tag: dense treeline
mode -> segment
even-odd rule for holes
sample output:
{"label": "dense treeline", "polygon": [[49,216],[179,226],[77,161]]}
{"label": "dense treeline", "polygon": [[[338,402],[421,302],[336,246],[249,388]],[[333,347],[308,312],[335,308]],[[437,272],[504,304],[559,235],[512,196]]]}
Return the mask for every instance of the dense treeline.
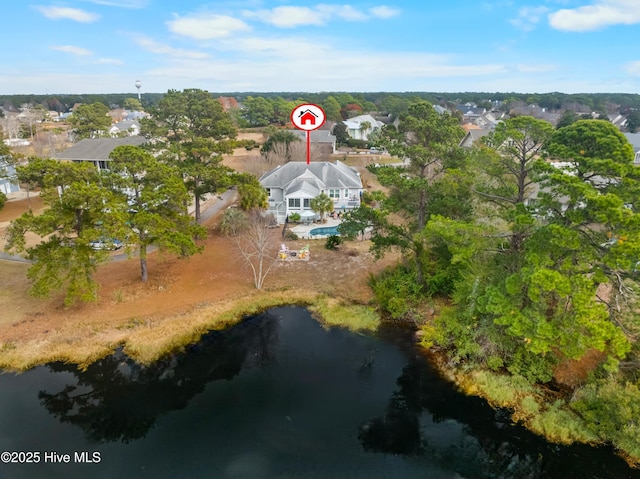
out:
{"label": "dense treeline", "polygon": [[[470,102],[487,105],[492,101],[519,101],[554,110],[570,109],[576,105],[581,105],[593,111],[604,110],[607,105],[615,105],[622,111],[633,109],[640,109],[640,94],[615,93],[570,94],[557,92],[539,94],[506,92],[457,92],[453,93],[431,92],[325,92],[318,93],[297,92],[213,92],[213,97],[232,97],[241,102],[250,97],[270,99],[281,98],[289,102],[296,101],[323,104],[329,96],[336,98],[343,106],[349,103],[357,104],[367,111],[379,110],[386,111],[396,103],[409,104],[421,99],[435,104],[442,103],[465,103]],[[0,95],[0,103],[6,110],[18,110],[22,104],[42,105],[48,110],[63,112],[67,111],[78,103],[92,103],[99,102],[109,106],[122,106],[126,98],[135,98],[137,93],[112,93],[108,94],[5,95]],[[142,93],[142,102],[145,107],[156,106],[166,93]]]}
{"label": "dense treeline", "polygon": [[[61,113],[70,111],[73,106],[80,103],[88,104],[97,103],[101,103],[109,107],[122,107],[127,98],[137,98],[137,93],[115,93],[113,94],[71,94],[49,95],[38,95],[34,94],[26,95],[0,95],[0,106],[9,111],[18,111],[23,104],[41,105],[47,110]],[[164,93],[145,93],[143,96],[143,105],[156,105],[164,95]]]}
{"label": "dense treeline", "polygon": [[634,461],[640,461],[637,439],[640,429],[640,358],[638,313],[640,253],[640,170],[633,165],[634,151],[623,134],[607,120],[579,120],[558,130],[544,120],[519,115],[498,125],[483,144],[467,151],[458,145],[463,133],[454,115],[438,114],[429,102],[413,103],[397,125],[384,127],[381,142],[389,152],[405,160],[403,166],[378,166],[369,168],[389,192],[350,214],[339,230],[352,239],[369,228],[373,251],[378,257],[393,247],[403,252],[404,262],[371,281],[379,305],[389,317],[419,325],[425,346],[441,351],[453,369],[482,372],[483,382],[476,379],[473,387],[498,404],[514,408],[517,416],[554,440],[608,441]]}

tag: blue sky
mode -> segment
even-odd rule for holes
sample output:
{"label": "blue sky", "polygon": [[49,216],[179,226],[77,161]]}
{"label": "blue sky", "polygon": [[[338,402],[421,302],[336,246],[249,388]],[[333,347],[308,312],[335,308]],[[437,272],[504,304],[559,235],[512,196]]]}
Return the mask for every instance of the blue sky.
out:
{"label": "blue sky", "polygon": [[387,91],[590,92],[640,93],[640,0],[450,0],[445,2],[425,0],[351,0],[347,3],[297,0],[230,0],[221,2],[148,0],[3,0],[0,6],[3,44],[0,55],[0,94],[110,93],[135,92],[135,80],[142,81],[142,92],[165,92],[169,89],[200,88],[215,92],[236,91]]}

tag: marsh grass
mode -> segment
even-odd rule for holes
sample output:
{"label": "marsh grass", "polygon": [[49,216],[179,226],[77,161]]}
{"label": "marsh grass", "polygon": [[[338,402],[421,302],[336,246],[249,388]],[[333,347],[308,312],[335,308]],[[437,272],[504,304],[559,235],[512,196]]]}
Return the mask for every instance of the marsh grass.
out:
{"label": "marsh grass", "polygon": [[368,306],[349,303],[343,300],[324,296],[317,298],[309,308],[317,319],[322,323],[329,326],[337,326],[344,327],[352,331],[375,331],[378,327],[380,323],[380,319],[374,309]]}
{"label": "marsh grass", "polygon": [[576,442],[598,444],[602,442],[598,436],[589,430],[584,420],[569,408],[563,400],[549,401],[542,390],[537,388],[522,377],[502,374],[490,371],[478,370],[465,374],[456,375],[456,380],[467,394],[475,395],[485,398],[492,406],[511,409],[513,422],[520,422],[533,432],[543,436],[551,442],[566,444]]}
{"label": "marsh grass", "polygon": [[601,439],[587,428],[585,421],[567,407],[566,403],[562,400],[557,400],[550,405],[547,409],[530,419],[527,423],[531,430],[546,437],[549,440],[556,443],[569,444],[575,442],[590,443],[595,444],[601,442]]}
{"label": "marsh grass", "polygon": [[225,329],[239,322],[245,317],[260,313],[274,307],[286,305],[310,305],[314,300],[313,294],[308,292],[266,291],[238,298],[233,301],[222,302],[212,304],[206,303],[199,305],[193,309],[158,321],[153,321],[132,330],[123,343],[125,352],[137,361],[144,364],[148,364],[167,354],[173,353],[181,350],[187,345],[197,342],[201,336],[209,331]]}
{"label": "marsh grass", "polygon": [[374,311],[369,307],[351,304],[344,300],[338,300],[314,291],[284,289],[255,292],[223,302],[197,304],[190,310],[166,317],[141,319],[133,316],[116,324],[97,325],[89,323],[80,325],[72,331],[52,331],[45,339],[3,344],[0,348],[0,368],[12,371],[24,371],[37,365],[58,361],[77,364],[82,368],[110,354],[121,345],[127,354],[140,363],[148,364],[165,355],[180,351],[186,346],[196,342],[208,331],[225,329],[239,322],[244,318],[278,306],[290,305],[307,306],[318,320],[327,326],[342,326],[355,331],[376,329],[379,321]]}
{"label": "marsh grass", "polygon": [[534,388],[526,379],[521,377],[495,373],[490,371],[474,371],[466,381],[465,380],[467,392],[485,397],[492,405],[499,407],[512,407],[519,406],[524,397],[533,397]]}

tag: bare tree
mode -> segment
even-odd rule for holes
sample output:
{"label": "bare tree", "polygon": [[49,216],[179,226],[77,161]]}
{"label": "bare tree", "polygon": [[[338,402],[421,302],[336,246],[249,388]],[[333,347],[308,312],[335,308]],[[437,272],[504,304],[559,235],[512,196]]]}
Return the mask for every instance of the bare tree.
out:
{"label": "bare tree", "polygon": [[260,210],[252,210],[246,213],[237,208],[231,208],[225,212],[220,227],[223,233],[232,239],[236,245],[240,254],[252,272],[255,286],[258,290],[262,289],[265,279],[278,260],[278,252],[277,243],[272,233],[270,226],[273,222],[271,215],[264,216]]}
{"label": "bare tree", "polygon": [[274,165],[287,163],[287,162],[291,161],[290,144],[283,142],[274,142],[269,150],[262,152],[262,157],[267,164],[272,167]]}
{"label": "bare tree", "polygon": [[[291,161],[306,161],[306,150],[307,146],[305,141],[301,141],[295,143],[290,146]],[[322,152],[320,147],[315,143],[311,143],[310,148],[310,161],[319,161],[322,156]]]}
{"label": "bare tree", "polygon": [[37,137],[37,131],[36,124],[43,121],[46,117],[47,113],[45,109],[40,105],[34,105],[26,103],[21,106],[21,113],[19,116],[24,122],[28,124],[29,128],[29,133],[32,141],[36,135]]}
{"label": "bare tree", "polygon": [[4,117],[1,122],[4,135],[10,139],[14,139],[19,138],[20,132],[20,122],[19,122],[16,114],[11,114]]}

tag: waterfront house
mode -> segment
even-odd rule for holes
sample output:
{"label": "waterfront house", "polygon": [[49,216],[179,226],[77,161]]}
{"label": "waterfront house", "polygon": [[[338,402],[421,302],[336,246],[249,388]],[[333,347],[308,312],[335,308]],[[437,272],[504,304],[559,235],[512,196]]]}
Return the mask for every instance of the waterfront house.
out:
{"label": "waterfront house", "polygon": [[261,185],[267,190],[269,202],[268,212],[273,214],[279,223],[283,223],[290,214],[297,213],[304,217],[312,217],[311,200],[323,193],[330,197],[334,203],[334,212],[344,212],[359,207],[363,186],[359,172],[339,161],[334,162],[324,162],[290,162],[277,167],[260,178]]}

